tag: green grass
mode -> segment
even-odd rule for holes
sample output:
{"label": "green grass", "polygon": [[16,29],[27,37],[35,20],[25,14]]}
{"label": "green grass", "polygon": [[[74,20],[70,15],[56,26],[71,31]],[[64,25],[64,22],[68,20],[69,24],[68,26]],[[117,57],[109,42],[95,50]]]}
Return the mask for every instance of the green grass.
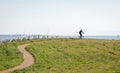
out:
{"label": "green grass", "polygon": [[21,53],[19,53],[19,51],[17,49],[17,45],[13,43],[6,43],[8,44],[4,44],[0,45],[0,70],[4,70],[15,66],[20,64],[22,61],[23,60],[22,57]]}
{"label": "green grass", "polygon": [[[18,51],[17,46],[18,48],[18,45],[26,43],[28,43],[33,42],[29,40],[25,40],[23,41],[8,43],[2,43],[4,44],[0,43],[0,71],[11,68],[18,65],[22,62],[23,62],[23,58],[22,54]],[[33,39],[33,41],[34,41],[34,40]]]}
{"label": "green grass", "polygon": [[27,49],[30,53],[32,53],[35,58],[35,64],[22,70],[18,70],[10,73],[120,73],[120,41],[114,40],[99,40],[81,39],[44,39],[42,40],[33,40],[31,45],[28,46]]}

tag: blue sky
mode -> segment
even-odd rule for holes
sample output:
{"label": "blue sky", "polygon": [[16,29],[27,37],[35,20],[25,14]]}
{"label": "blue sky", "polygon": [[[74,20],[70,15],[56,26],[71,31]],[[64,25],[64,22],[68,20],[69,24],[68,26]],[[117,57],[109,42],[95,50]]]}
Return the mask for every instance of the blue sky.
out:
{"label": "blue sky", "polygon": [[78,35],[79,30],[82,28],[86,36],[87,35],[120,35],[120,0],[0,0],[0,34],[41,34],[60,35]]}

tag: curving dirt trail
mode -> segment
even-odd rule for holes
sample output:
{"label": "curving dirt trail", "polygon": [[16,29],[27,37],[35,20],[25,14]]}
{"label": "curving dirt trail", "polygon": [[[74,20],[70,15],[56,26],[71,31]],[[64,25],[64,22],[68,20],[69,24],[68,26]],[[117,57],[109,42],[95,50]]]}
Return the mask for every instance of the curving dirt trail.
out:
{"label": "curving dirt trail", "polygon": [[18,50],[23,54],[23,58],[24,60],[20,65],[6,70],[0,71],[0,73],[8,73],[15,70],[19,70],[32,65],[34,63],[34,59],[32,55],[27,51],[26,51],[25,47],[30,44],[23,44],[25,45],[20,45],[18,46]]}

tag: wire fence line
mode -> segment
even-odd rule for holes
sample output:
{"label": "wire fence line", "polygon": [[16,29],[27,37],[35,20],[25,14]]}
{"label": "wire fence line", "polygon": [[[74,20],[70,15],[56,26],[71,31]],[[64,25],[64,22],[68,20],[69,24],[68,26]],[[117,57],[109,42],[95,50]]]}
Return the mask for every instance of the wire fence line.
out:
{"label": "wire fence line", "polygon": [[39,39],[43,39],[47,38],[45,39],[50,38],[79,38],[77,37],[64,36],[52,35],[20,35],[22,36],[18,36],[16,37],[3,40],[0,41],[0,43],[9,43],[15,41],[21,41],[26,40]]}

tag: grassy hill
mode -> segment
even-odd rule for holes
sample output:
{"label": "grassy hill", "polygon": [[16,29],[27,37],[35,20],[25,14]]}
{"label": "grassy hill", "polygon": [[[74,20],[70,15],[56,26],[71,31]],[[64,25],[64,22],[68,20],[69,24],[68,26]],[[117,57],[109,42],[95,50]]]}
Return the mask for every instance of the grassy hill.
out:
{"label": "grassy hill", "polygon": [[[20,70],[12,72],[10,73],[120,73],[120,40],[103,40],[85,39],[41,39],[39,40],[33,40],[31,41],[32,43],[31,45],[27,46],[27,50],[31,53],[32,53],[35,58],[35,64],[22,70]],[[19,60],[22,60],[20,59],[18,57],[18,61]],[[16,61],[17,59],[13,59]],[[26,43],[29,43],[30,41],[29,42]],[[4,63],[6,63],[5,61]]]}
{"label": "grassy hill", "polygon": [[0,45],[0,70],[2,70],[10,68],[20,64],[22,61],[22,56],[17,49],[17,45],[13,44],[9,44],[11,43],[7,44],[4,44]]}

